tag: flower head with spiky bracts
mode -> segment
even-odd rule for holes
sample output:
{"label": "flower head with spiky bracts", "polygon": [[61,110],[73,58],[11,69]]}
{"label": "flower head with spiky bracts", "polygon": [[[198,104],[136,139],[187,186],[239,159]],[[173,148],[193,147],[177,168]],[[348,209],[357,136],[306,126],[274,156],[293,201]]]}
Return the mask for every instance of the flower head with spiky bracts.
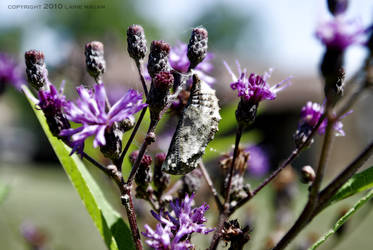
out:
{"label": "flower head with spiky bracts", "polygon": [[106,91],[103,84],[96,84],[93,91],[82,86],[78,86],[77,90],[79,97],[75,103],[69,101],[65,106],[65,111],[68,119],[73,122],[82,124],[83,126],[73,129],[66,129],[61,132],[61,136],[71,136],[73,147],[73,152],[79,149],[81,149],[85,139],[90,136],[95,135],[95,138],[93,142],[94,147],[106,145],[105,130],[112,127],[115,122],[119,122],[129,118],[134,119],[133,115],[145,107],[147,105],[142,102],[142,95],[136,91],[131,89],[118,101],[107,112],[105,109]]}
{"label": "flower head with spiky bracts", "polygon": [[145,225],[145,232],[141,233],[147,238],[146,243],[155,249],[163,250],[164,249],[191,249],[193,246],[188,239],[191,234],[195,232],[203,234],[207,234],[215,229],[208,229],[204,223],[208,220],[203,216],[209,207],[206,203],[199,207],[192,209],[192,205],[194,197],[193,193],[190,197],[187,193],[183,201],[176,200],[176,201],[170,204],[172,211],[170,212],[161,212],[158,214],[152,211],[152,215],[159,221],[155,231],[151,229],[148,225]]}
{"label": "flower head with spiky bracts", "polygon": [[242,70],[237,60],[236,64],[238,69],[239,77],[238,79],[226,62],[223,63],[231,75],[233,81],[230,85],[232,89],[238,91],[238,97],[240,97],[246,101],[257,104],[261,101],[266,100],[272,100],[276,98],[277,93],[285,88],[290,85],[290,77],[271,87],[267,82],[271,75],[273,69],[270,69],[262,75],[258,75],[254,73],[247,75],[247,69]]}
{"label": "flower head with spiky bracts", "polygon": [[347,20],[344,15],[338,15],[329,21],[321,23],[318,27],[316,31],[316,36],[327,48],[339,51],[343,51],[351,45],[356,44],[363,44],[363,34],[367,31],[360,22],[356,20]]}
{"label": "flower head with spiky bracts", "polygon": [[0,53],[0,93],[4,86],[5,88],[5,84],[9,84],[13,85],[16,89],[20,90],[21,86],[21,85],[25,84],[24,75],[23,77],[22,71],[17,63],[10,57],[6,54],[2,53]]}
{"label": "flower head with spiky bracts", "polygon": [[[169,58],[169,62],[172,68],[177,71],[183,73],[185,73],[189,70],[190,62],[187,56],[188,47],[186,43],[179,42],[177,45],[172,47],[170,53]],[[211,86],[215,82],[215,78],[208,75],[213,69],[213,65],[211,62],[214,56],[212,53],[207,53],[206,57],[204,58],[202,62],[197,65],[194,70],[196,72],[200,79],[204,81]]]}

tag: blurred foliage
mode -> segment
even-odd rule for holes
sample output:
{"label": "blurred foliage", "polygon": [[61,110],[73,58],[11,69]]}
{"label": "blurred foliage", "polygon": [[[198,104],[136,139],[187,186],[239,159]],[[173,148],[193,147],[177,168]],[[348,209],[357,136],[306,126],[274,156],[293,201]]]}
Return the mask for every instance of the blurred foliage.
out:
{"label": "blurred foliage", "polygon": [[0,206],[3,203],[7,196],[9,192],[9,186],[4,184],[0,183]]}

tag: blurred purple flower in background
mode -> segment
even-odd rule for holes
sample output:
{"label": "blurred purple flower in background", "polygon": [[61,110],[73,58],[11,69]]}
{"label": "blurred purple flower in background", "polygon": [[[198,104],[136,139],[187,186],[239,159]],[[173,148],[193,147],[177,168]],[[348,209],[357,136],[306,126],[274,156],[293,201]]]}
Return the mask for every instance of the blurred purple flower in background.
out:
{"label": "blurred purple flower in background", "polygon": [[347,20],[344,15],[338,15],[331,20],[320,24],[316,31],[316,36],[327,48],[342,51],[351,45],[356,44],[363,44],[363,35],[366,31],[363,26],[361,22],[357,20]]}
{"label": "blurred purple flower in background", "polygon": [[251,145],[244,150],[249,153],[248,167],[248,171],[251,176],[259,178],[264,176],[269,170],[270,164],[269,158],[267,153],[263,148],[263,147],[256,145]]}
{"label": "blurred purple flower in background", "polygon": [[269,69],[269,72],[264,72],[264,75],[258,75],[252,72],[248,77],[246,68],[242,71],[238,61],[236,61],[237,66],[238,70],[239,78],[234,74],[228,64],[224,60],[224,64],[228,71],[231,75],[233,81],[230,85],[232,89],[238,91],[238,97],[242,98],[246,101],[256,104],[263,100],[272,100],[276,98],[277,93],[290,85],[290,77],[271,87],[267,81],[270,77],[273,69]]}
{"label": "blurred purple flower in background", "polygon": [[66,129],[61,131],[61,136],[73,136],[71,137],[73,144],[73,152],[79,149],[83,149],[84,140],[89,136],[96,135],[93,144],[94,147],[106,145],[105,130],[111,127],[116,122],[129,118],[134,120],[133,114],[136,113],[146,106],[146,104],[142,103],[142,94],[132,89],[129,90],[125,96],[124,96],[112,106],[108,112],[105,109],[105,101],[107,97],[103,84],[96,84],[94,87],[94,91],[87,89],[82,86],[77,87],[77,91],[79,96],[75,103],[69,101],[65,106],[65,111],[68,119],[73,122],[84,125],[78,128]]}
{"label": "blurred purple flower in background", "polygon": [[[299,124],[299,128],[305,125],[307,125],[311,128],[315,127],[317,124],[320,118],[324,112],[324,106],[317,103],[314,103],[309,101],[306,105],[302,107],[301,113],[300,117],[301,116]],[[334,129],[336,133],[336,136],[343,136],[346,134],[343,130],[343,125],[341,121],[339,121],[352,112],[351,110],[350,112],[348,112],[337,121],[334,125]],[[325,119],[320,126],[317,132],[321,135],[325,133],[325,130],[327,126],[327,119]]]}
{"label": "blurred purple flower in background", "polygon": [[22,85],[25,84],[24,76],[23,71],[20,67],[11,57],[6,54],[0,52],[0,93],[5,88],[5,84],[9,84],[13,85],[16,89],[20,90]]}
{"label": "blurred purple flower in background", "polygon": [[[172,68],[179,72],[184,73],[188,71],[190,63],[187,54],[188,47],[186,43],[179,42],[177,45],[172,47],[170,53],[169,58],[169,62]],[[194,70],[197,74],[201,80],[205,81],[210,86],[215,82],[215,78],[208,75],[213,69],[213,65],[211,61],[214,57],[212,53],[207,53],[206,57],[202,62],[198,64]]]}
{"label": "blurred purple flower in background", "polygon": [[178,200],[170,204],[172,211],[170,212],[161,212],[158,214],[152,211],[152,215],[161,223],[157,224],[155,232],[147,225],[144,226],[146,231],[141,233],[147,238],[146,243],[155,249],[189,249],[194,246],[187,240],[191,234],[195,232],[203,234],[207,234],[215,229],[209,229],[204,224],[207,220],[204,216],[205,212],[210,208],[206,203],[199,207],[192,209],[192,205],[194,197],[194,193],[189,197],[187,193],[181,204]]}

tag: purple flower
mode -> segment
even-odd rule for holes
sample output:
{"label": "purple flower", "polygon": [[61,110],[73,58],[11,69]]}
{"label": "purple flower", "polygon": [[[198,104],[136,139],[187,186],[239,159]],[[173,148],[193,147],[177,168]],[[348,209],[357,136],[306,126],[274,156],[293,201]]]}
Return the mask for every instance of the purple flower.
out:
{"label": "purple flower", "polygon": [[[190,62],[187,56],[188,46],[186,44],[179,42],[176,46],[172,47],[170,53],[169,58],[169,62],[172,68],[179,72],[185,73],[189,70]],[[210,86],[215,82],[214,78],[208,75],[212,70],[213,68],[211,61],[214,57],[212,53],[207,53],[206,57],[202,62],[198,64],[194,70],[197,74],[201,80],[205,81]]]}
{"label": "purple flower", "polygon": [[170,204],[172,211],[170,212],[161,212],[158,214],[152,211],[152,215],[159,221],[155,231],[151,229],[148,225],[144,226],[146,231],[141,233],[148,238],[146,242],[149,246],[159,250],[168,249],[190,249],[194,246],[188,241],[190,235],[195,232],[203,234],[207,234],[215,229],[208,229],[204,224],[207,220],[204,216],[209,207],[206,203],[199,207],[192,209],[192,205],[194,197],[194,193],[189,197],[187,193],[181,204],[178,200]]}
{"label": "purple flower", "polygon": [[67,103],[66,97],[63,95],[64,87],[64,82],[61,86],[59,91],[57,91],[56,87],[52,84],[51,83],[47,86],[49,86],[49,90],[40,90],[38,93],[39,101],[38,105],[45,115],[52,115],[52,116],[58,113],[62,113],[63,108]]}
{"label": "purple flower", "polygon": [[94,87],[94,91],[87,89],[82,86],[77,87],[77,91],[79,96],[75,103],[69,101],[65,106],[65,111],[68,119],[73,122],[82,124],[83,126],[73,129],[66,129],[61,132],[61,136],[71,136],[73,147],[73,152],[77,150],[81,151],[83,148],[84,140],[90,136],[95,135],[95,138],[93,142],[94,147],[106,145],[105,130],[111,127],[116,122],[118,122],[128,118],[134,119],[133,115],[146,106],[146,104],[142,103],[142,95],[135,90],[131,89],[118,101],[114,104],[108,112],[105,109],[105,101],[107,97],[103,84],[96,84]]}
{"label": "purple flower", "polygon": [[329,21],[320,24],[316,31],[316,36],[327,48],[342,51],[351,45],[356,44],[363,44],[362,36],[366,31],[360,22],[356,20],[346,20],[344,15],[337,15],[336,17]]}
{"label": "purple flower", "polygon": [[238,79],[226,62],[224,61],[225,66],[231,75],[233,81],[230,85],[232,89],[238,91],[238,96],[247,101],[258,104],[261,100],[272,100],[276,98],[277,93],[285,88],[290,85],[290,77],[271,87],[267,81],[270,77],[273,69],[269,69],[269,72],[264,72],[263,76],[252,73],[248,77],[246,68],[242,71],[238,61],[236,61],[237,66],[240,77]]}
{"label": "purple flower", "polygon": [[[324,105],[319,105],[321,104],[310,102],[310,101],[302,108],[301,112],[301,116],[299,124],[299,128],[302,127],[307,126],[311,128],[315,127],[324,112]],[[348,112],[343,116],[334,124],[333,128],[336,132],[336,136],[343,136],[346,134],[343,130],[343,125],[341,121],[339,121],[352,112],[351,110],[350,112]],[[327,119],[324,119],[324,120],[321,124],[317,132],[321,135],[325,133],[325,130],[327,126]]]}
{"label": "purple flower", "polygon": [[244,151],[249,152],[248,169],[249,173],[255,177],[261,177],[265,175],[268,171],[270,166],[270,164],[267,152],[261,147],[256,145],[254,145],[247,147]]}
{"label": "purple flower", "polygon": [[17,63],[11,58],[7,55],[3,53],[0,53],[0,88],[6,84],[12,84],[16,89],[20,90],[22,85],[25,84],[24,77],[22,71]]}

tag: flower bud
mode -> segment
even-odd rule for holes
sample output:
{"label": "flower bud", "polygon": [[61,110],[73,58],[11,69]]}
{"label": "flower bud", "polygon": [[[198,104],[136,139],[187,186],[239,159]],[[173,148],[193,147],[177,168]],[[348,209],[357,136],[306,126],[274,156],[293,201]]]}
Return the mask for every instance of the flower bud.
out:
{"label": "flower bud", "polygon": [[85,46],[86,68],[88,73],[96,80],[100,79],[105,71],[106,65],[106,63],[104,57],[104,46],[101,42],[97,41],[88,42]]}
{"label": "flower bud", "polygon": [[127,32],[127,45],[128,45],[127,49],[129,54],[131,58],[138,61],[143,59],[145,56],[147,51],[146,42],[144,31],[143,27],[139,25],[133,25],[129,26]]}
{"label": "flower bud", "polygon": [[118,159],[119,159],[122,149],[122,139],[123,133],[117,125],[118,124],[114,124],[111,128],[105,130],[104,137],[105,135],[106,144],[102,146],[100,146],[100,150],[106,158],[108,158],[114,161]]}
{"label": "flower bud", "polygon": [[236,119],[239,125],[246,127],[255,121],[258,105],[258,103],[254,103],[243,98],[241,98],[235,113]]}
{"label": "flower bud", "polygon": [[172,74],[168,72],[160,72],[153,78],[150,91],[149,92],[147,102],[149,105],[149,109],[151,117],[151,119],[156,120],[160,119],[160,114],[167,105],[168,103],[168,96],[170,92],[171,87],[173,86],[174,78]]}
{"label": "flower bud", "polygon": [[30,50],[25,53],[25,55],[26,73],[28,81],[29,82],[31,86],[38,90],[39,90],[44,86],[47,81],[48,73],[44,60],[44,56],[43,52],[36,50]]}
{"label": "flower bud", "polygon": [[155,155],[154,172],[154,184],[157,192],[157,196],[161,198],[162,194],[166,189],[169,183],[170,179],[170,175],[162,171],[162,165],[166,158],[166,154],[164,153],[159,153]]}
{"label": "flower bud", "polygon": [[[152,159],[150,155],[144,154],[142,158],[137,172],[135,176],[135,181],[138,186],[148,186],[152,179],[151,169],[150,167],[152,163]],[[134,151],[130,156],[130,160],[132,164],[134,164],[139,154],[139,152],[138,151]]]}
{"label": "flower bud", "polygon": [[304,166],[301,171],[301,181],[306,184],[311,184],[314,180],[316,176],[313,168],[312,167],[307,165],[308,166]]}
{"label": "flower bud", "polygon": [[328,0],[327,3],[329,11],[335,16],[341,14],[343,14],[347,9],[349,3],[348,0]]}
{"label": "flower bud", "polygon": [[[310,134],[312,133],[313,127],[306,123],[305,123],[301,125],[300,125],[294,134],[293,137],[296,147],[298,148],[305,143]],[[311,145],[314,141],[312,138],[308,143],[308,145],[304,145],[307,147]]]}
{"label": "flower bud", "polygon": [[168,57],[170,50],[170,45],[167,43],[161,40],[156,40],[151,43],[148,64],[147,69],[148,67],[148,72],[153,79],[158,73],[159,73],[163,71],[169,71],[169,66]]}
{"label": "flower bud", "polygon": [[187,55],[190,62],[190,68],[194,68],[200,63],[204,60],[207,54],[208,44],[208,33],[206,29],[202,27],[198,27],[193,29],[190,40],[188,46],[188,50]]}

